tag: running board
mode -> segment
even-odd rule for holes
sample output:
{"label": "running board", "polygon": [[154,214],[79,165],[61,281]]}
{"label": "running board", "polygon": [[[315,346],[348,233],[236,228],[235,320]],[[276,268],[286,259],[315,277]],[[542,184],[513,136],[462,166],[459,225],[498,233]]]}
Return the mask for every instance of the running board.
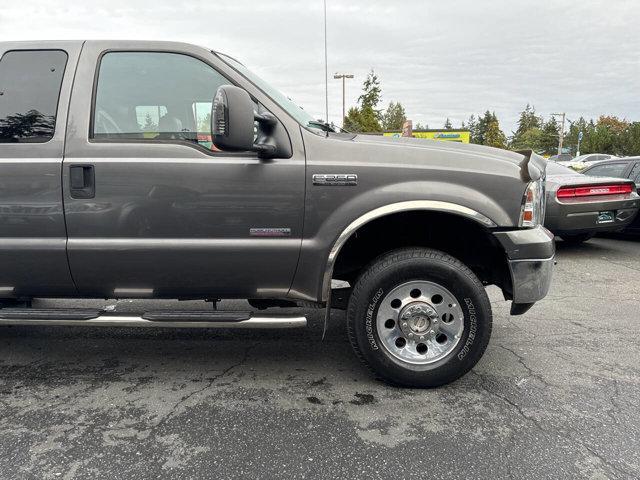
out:
{"label": "running board", "polygon": [[45,309],[23,308],[4,308],[0,310],[0,320],[8,319],[23,320],[40,320],[44,321],[69,320],[87,320],[99,317],[102,313],[102,310],[96,309]]}
{"label": "running board", "polygon": [[252,316],[250,312],[149,312],[142,315],[126,314],[128,315],[108,314],[98,310],[28,309],[8,309],[0,309],[0,325],[79,326],[122,327],[170,328],[249,328],[282,329],[305,327],[307,323],[306,317],[293,315],[269,316]]}

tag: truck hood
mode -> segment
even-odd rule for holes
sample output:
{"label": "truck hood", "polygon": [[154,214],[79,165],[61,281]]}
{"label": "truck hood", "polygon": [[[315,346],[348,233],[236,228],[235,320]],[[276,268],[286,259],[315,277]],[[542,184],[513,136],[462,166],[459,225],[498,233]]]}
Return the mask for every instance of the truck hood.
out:
{"label": "truck hood", "polygon": [[363,135],[359,134],[351,137],[353,142],[365,145],[378,145],[382,148],[388,146],[403,147],[407,149],[417,149],[444,156],[449,156],[458,158],[462,157],[471,162],[483,162],[488,168],[492,162],[504,162],[517,165],[520,170],[521,179],[526,182],[537,180],[543,176],[546,168],[546,160],[530,150],[516,152],[480,145],[446,141],[440,141],[417,138],[399,137],[387,137],[380,135]]}

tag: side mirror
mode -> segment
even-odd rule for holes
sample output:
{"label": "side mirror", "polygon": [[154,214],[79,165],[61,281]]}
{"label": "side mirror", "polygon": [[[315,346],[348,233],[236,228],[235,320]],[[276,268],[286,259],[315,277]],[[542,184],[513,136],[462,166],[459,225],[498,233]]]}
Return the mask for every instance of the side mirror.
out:
{"label": "side mirror", "polygon": [[241,151],[254,150],[254,103],[248,93],[239,87],[228,85],[218,87],[212,106],[211,122],[212,138],[214,144],[224,150],[233,151]]}
{"label": "side mirror", "polygon": [[[274,116],[267,111],[254,112],[255,103],[246,91],[238,87],[229,85],[223,85],[218,88],[212,106],[211,122],[212,140],[215,145],[226,151],[256,151],[260,159],[283,158],[290,158],[292,154],[291,145],[287,132]],[[256,131],[255,122],[259,123]]]}

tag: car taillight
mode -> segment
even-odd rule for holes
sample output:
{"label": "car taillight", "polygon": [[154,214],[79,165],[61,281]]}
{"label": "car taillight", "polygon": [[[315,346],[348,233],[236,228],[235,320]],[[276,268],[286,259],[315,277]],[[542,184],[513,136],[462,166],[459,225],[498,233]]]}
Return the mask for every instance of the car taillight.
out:
{"label": "car taillight", "polygon": [[611,195],[630,194],[633,190],[633,184],[604,184],[602,185],[594,185],[574,187],[570,187],[568,186],[559,188],[556,194],[558,199],[562,199],[595,196]]}

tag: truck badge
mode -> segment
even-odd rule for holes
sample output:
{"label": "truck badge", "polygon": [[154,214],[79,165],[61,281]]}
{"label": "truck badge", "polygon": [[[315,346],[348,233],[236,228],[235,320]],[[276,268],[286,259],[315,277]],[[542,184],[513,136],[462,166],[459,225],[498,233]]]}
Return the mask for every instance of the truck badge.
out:
{"label": "truck badge", "polygon": [[313,185],[322,186],[356,186],[358,182],[358,176],[355,174],[313,174]]}

